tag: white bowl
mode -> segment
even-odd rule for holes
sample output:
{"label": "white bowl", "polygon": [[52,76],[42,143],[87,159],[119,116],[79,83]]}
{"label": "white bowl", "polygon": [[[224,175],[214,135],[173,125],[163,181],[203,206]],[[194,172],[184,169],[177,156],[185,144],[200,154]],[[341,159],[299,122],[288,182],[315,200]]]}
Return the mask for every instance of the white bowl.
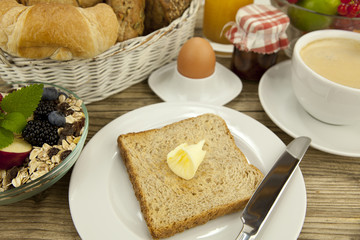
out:
{"label": "white bowl", "polygon": [[317,119],[324,122],[337,125],[347,125],[356,123],[360,121],[360,89],[349,87],[333,82],[318,74],[305,64],[300,55],[300,50],[309,43],[315,40],[327,38],[348,38],[360,41],[360,34],[358,33],[342,30],[319,30],[305,34],[296,42],[292,58],[292,86],[297,99],[304,109],[311,115]]}

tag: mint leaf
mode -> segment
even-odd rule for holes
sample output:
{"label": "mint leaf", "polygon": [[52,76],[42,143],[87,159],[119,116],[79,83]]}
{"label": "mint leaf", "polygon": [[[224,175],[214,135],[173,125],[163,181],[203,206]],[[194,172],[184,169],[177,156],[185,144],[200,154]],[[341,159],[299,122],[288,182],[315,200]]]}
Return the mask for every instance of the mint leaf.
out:
{"label": "mint leaf", "polygon": [[12,132],[8,130],[1,127],[0,128],[0,149],[2,149],[8,146],[13,142],[14,136]]}
{"label": "mint leaf", "polygon": [[43,91],[43,84],[33,84],[22,88],[9,94],[3,98],[0,104],[1,109],[7,113],[18,112],[22,114],[26,119],[31,116],[34,111],[37,107],[41,99]]}
{"label": "mint leaf", "polygon": [[22,114],[18,112],[11,112],[6,115],[2,121],[0,121],[0,127],[2,127],[13,132],[17,133],[21,133],[27,123],[26,119],[23,114]]}

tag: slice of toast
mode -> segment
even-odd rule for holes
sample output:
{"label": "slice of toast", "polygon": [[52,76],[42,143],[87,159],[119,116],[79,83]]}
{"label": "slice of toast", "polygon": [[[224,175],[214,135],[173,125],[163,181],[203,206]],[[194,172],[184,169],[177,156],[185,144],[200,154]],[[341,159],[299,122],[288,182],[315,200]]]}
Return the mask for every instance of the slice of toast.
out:
{"label": "slice of toast", "polygon": [[[165,238],[206,222],[217,217],[243,209],[249,199],[263,178],[263,174],[255,167],[247,162],[246,158],[236,144],[224,120],[219,116],[212,114],[206,114],[187,119],[156,129],[135,133],[122,134],[118,138],[118,144],[122,158],[125,164],[137,198],[140,203],[141,210],[150,232],[153,238]],[[177,146],[183,143],[194,144],[205,138],[203,150],[207,151],[204,159],[192,180],[185,180],[174,174],[167,165],[167,154]]]}

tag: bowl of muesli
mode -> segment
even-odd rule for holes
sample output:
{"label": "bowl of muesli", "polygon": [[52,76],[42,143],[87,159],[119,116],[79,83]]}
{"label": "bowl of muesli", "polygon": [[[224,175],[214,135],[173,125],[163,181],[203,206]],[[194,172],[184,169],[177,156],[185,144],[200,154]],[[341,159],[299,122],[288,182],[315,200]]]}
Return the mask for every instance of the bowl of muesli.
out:
{"label": "bowl of muesli", "polygon": [[31,197],[45,190],[62,178],[71,168],[78,158],[83,148],[88,132],[89,119],[86,107],[83,102],[75,93],[54,84],[35,82],[20,82],[9,84],[0,82],[0,205],[5,205]]}

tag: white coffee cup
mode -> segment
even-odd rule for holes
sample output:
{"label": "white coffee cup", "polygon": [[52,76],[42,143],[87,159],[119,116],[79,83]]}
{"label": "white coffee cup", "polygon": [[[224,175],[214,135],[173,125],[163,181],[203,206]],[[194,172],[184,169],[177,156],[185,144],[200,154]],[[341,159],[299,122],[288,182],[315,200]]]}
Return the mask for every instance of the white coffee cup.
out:
{"label": "white coffee cup", "polygon": [[[354,32],[342,30],[320,30],[308,33],[299,38],[295,45],[292,57],[292,63],[291,67],[292,77],[292,82],[293,90],[299,102],[306,111],[315,118],[326,123],[338,125],[347,125],[360,123],[360,89],[350,87],[336,83],[318,74],[305,64],[300,54],[301,49],[313,41],[328,38],[345,38],[354,39],[360,42],[360,34]],[[355,68],[360,66],[353,66]],[[359,80],[360,82],[360,76],[358,76]]]}

